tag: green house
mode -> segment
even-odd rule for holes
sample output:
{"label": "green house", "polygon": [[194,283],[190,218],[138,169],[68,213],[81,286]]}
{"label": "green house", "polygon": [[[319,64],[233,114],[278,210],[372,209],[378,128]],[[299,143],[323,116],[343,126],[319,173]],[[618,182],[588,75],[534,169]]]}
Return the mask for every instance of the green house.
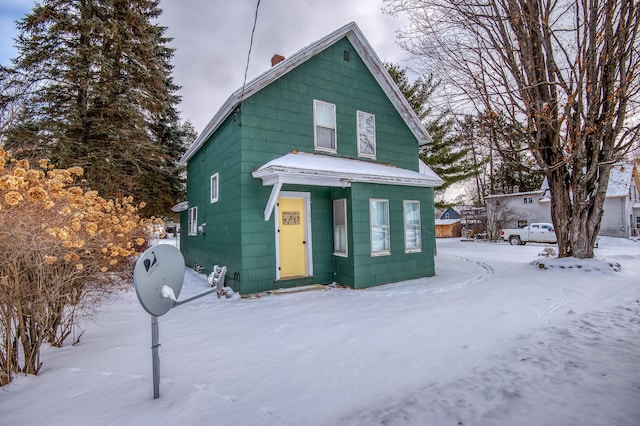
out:
{"label": "green house", "polygon": [[314,284],[337,284],[360,288],[434,275],[435,236],[433,189],[443,181],[417,158],[420,146],[430,142],[429,135],[404,98],[356,24],[350,23],[287,58],[275,55],[270,69],[231,95],[180,160],[187,165],[187,200],[173,208],[181,213],[180,246],[188,265],[209,273],[215,264],[227,267],[226,285],[243,294]]}

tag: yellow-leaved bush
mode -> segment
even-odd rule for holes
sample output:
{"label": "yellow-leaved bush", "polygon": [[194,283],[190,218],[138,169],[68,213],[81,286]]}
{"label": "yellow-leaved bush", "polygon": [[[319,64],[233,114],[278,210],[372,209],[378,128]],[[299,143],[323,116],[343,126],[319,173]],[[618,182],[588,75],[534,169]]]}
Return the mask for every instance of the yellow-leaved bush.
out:
{"label": "yellow-leaved bush", "polygon": [[47,160],[40,160],[34,165],[25,160],[16,160],[11,153],[0,148],[0,321],[0,384],[10,381],[12,372],[38,373],[41,365],[39,353],[41,343],[48,341],[55,346],[60,346],[76,326],[80,315],[92,314],[101,298],[130,281],[136,254],[146,248],[146,232],[154,221],[141,218],[137,212],[144,205],[135,205],[131,197],[118,200],[107,200],[85,186],[82,168],[57,169]]}

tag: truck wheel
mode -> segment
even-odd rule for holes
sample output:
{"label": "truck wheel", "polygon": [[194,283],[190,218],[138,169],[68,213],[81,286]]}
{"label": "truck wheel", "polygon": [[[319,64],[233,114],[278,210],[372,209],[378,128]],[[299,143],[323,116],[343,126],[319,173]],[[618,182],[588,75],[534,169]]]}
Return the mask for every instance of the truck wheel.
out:
{"label": "truck wheel", "polygon": [[521,245],[521,241],[519,237],[517,236],[511,236],[509,239],[510,244],[513,245]]}

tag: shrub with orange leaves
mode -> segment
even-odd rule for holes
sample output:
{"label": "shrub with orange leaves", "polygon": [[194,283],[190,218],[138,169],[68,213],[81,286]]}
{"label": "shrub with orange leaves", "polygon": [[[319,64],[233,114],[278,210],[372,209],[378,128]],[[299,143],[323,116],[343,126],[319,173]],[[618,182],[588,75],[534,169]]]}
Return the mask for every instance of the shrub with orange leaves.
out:
{"label": "shrub with orange leaves", "polygon": [[136,254],[146,243],[145,232],[153,223],[138,216],[138,210],[144,205],[134,205],[131,197],[120,200],[106,200],[84,185],[82,168],[57,169],[46,160],[40,160],[34,168],[25,160],[16,161],[10,153],[0,148],[0,322],[0,385],[10,380],[13,372],[37,374],[40,368],[40,346],[45,340],[58,347],[68,337],[79,316],[93,312],[101,298],[120,287],[123,281],[129,281]]}

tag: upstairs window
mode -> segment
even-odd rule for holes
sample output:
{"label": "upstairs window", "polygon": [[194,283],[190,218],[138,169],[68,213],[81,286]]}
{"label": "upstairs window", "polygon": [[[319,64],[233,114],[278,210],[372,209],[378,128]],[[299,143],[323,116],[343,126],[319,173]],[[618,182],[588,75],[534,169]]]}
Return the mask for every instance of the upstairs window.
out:
{"label": "upstairs window", "polygon": [[376,159],[376,143],[375,120],[375,115],[361,111],[357,111],[357,127],[358,149],[358,156]]}
{"label": "upstairs window", "polygon": [[524,197],[524,204],[532,204],[533,202],[533,201],[532,197]]}
{"label": "upstairs window", "polygon": [[193,207],[188,210],[188,235],[193,236],[197,235],[197,206]]}
{"label": "upstairs window", "polygon": [[334,153],[336,152],[336,109],[334,104],[326,103],[318,100],[314,100],[314,145],[316,150]]}
{"label": "upstairs window", "polygon": [[333,200],[334,237],[334,255],[343,256],[348,256],[347,231],[347,220],[346,199]]}
{"label": "upstairs window", "polygon": [[390,233],[389,204],[389,200],[374,199],[370,199],[370,214],[371,256],[390,255]]}
{"label": "upstairs window", "polygon": [[213,175],[212,174],[210,181],[210,195],[211,203],[216,203],[218,200],[218,191],[219,183],[218,185],[219,178],[219,174],[217,173]]}
{"label": "upstairs window", "polygon": [[405,251],[408,253],[421,251],[421,231],[420,208],[420,201],[415,201],[405,200],[403,204],[404,210]]}

